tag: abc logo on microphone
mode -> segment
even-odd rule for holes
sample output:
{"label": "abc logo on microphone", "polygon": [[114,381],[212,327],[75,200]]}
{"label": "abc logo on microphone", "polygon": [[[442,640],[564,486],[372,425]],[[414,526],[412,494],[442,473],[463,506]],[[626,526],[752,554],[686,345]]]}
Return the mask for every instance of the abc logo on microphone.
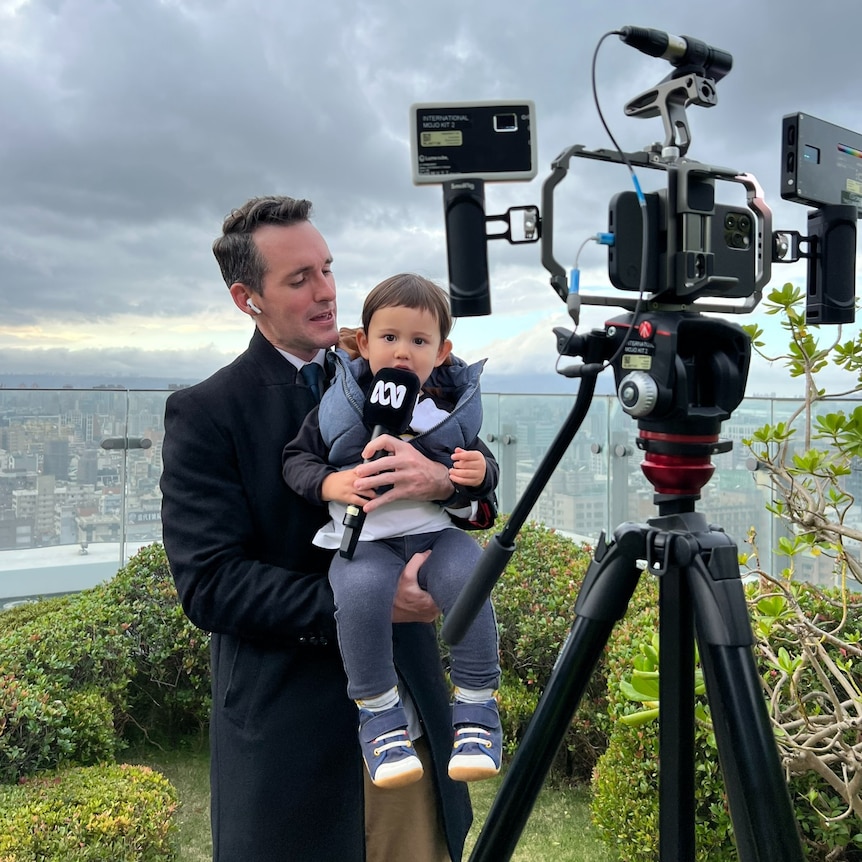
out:
{"label": "abc logo on microphone", "polygon": [[381,406],[399,409],[405,401],[408,389],[407,385],[399,384],[385,380],[377,380],[375,383],[370,395],[370,402]]}

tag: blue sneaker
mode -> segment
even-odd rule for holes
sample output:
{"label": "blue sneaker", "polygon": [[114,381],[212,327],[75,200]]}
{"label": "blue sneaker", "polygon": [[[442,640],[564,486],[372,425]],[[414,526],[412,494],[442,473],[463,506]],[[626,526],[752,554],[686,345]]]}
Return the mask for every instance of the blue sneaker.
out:
{"label": "blue sneaker", "polygon": [[453,780],[469,782],[492,778],[500,772],[502,752],[502,729],[496,701],[492,699],[482,704],[464,703],[456,701],[453,706],[454,744],[448,767],[448,774]]}
{"label": "blue sneaker", "polygon": [[363,757],[371,780],[375,785],[384,788],[397,788],[416,782],[422,778],[424,771],[408,734],[406,713],[400,703],[396,706],[376,713],[365,709],[359,709],[359,739]]}

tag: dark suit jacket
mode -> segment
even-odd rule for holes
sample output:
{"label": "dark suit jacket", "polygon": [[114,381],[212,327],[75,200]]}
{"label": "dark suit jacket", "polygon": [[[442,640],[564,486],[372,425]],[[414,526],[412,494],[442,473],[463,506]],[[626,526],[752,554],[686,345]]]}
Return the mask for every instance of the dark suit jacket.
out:
{"label": "dark suit jacket", "polygon": [[[164,543],[183,607],[194,624],[212,633],[211,784],[215,862],[360,862],[364,859],[363,768],[357,741],[357,710],[346,694],[346,681],[336,643],[333,601],[326,574],[331,553],[311,546],[311,537],[327,518],[326,508],[310,506],[286,487],[281,476],[282,446],[295,436],[313,401],[309,390],[295,382],[295,369],[256,330],[246,353],[202,383],[170,395],[166,405],[162,479]],[[466,786],[451,781],[446,773],[452,731],[447,691],[441,669],[434,628],[424,624],[395,625],[395,665],[416,704],[434,754],[436,781],[452,859],[460,859],[471,816]]]}

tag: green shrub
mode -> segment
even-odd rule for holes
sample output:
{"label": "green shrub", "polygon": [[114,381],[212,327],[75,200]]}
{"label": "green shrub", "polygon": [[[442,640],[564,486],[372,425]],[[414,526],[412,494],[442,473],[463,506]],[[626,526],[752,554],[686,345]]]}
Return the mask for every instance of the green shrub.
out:
{"label": "green shrub", "polygon": [[[607,658],[608,712],[613,722],[606,752],[600,757],[593,775],[592,817],[604,840],[629,862],[651,862],[658,857],[658,756],[657,723],[650,720],[653,703],[634,700],[637,674],[647,679],[658,670],[657,640],[658,612],[655,579],[643,576],[624,620],[613,629]],[[854,815],[840,793],[841,761],[836,757],[832,765],[835,778],[829,778],[822,762],[794,757],[787,735],[779,730],[777,740],[785,769],[790,772],[789,789],[809,862],[839,861],[856,862],[862,858],[862,819]],[[814,731],[825,727],[823,704],[819,703],[826,681],[823,675],[817,678],[812,668],[794,665],[795,683],[785,691],[779,690],[776,681],[783,673],[768,657],[783,649],[799,650],[799,636],[792,637],[773,596],[765,599],[757,586],[749,587],[753,629],[758,640],[757,665],[779,714],[785,714],[792,725],[805,725],[789,713],[803,702]],[[723,780],[718,765],[717,747],[711,730],[709,705],[702,686],[697,684],[695,707],[697,722],[695,737],[695,832],[698,860],[729,860],[737,858]],[[842,638],[856,644],[862,637],[862,601],[797,585],[793,590],[805,615],[825,631],[843,619]],[[853,669],[844,649],[838,641],[830,644],[834,666]],[[846,732],[847,744],[858,748],[858,732],[850,721]],[[862,688],[862,675],[854,670],[851,683],[857,694]],[[640,683],[640,692],[647,691],[647,683]],[[829,747],[837,753],[837,743]]]}
{"label": "green shrub", "polygon": [[125,708],[127,683],[135,668],[124,632],[128,612],[121,606],[107,599],[103,589],[95,588],[69,597],[64,601],[56,603],[19,625],[0,634],[0,666],[5,673],[11,673],[21,680],[34,679],[44,681],[58,695],[98,688],[107,698],[119,715]]}
{"label": "green shrub", "polygon": [[0,783],[14,782],[37,771],[64,765],[86,765],[114,759],[117,747],[112,706],[101,692],[95,689],[75,691],[63,690],[43,671],[32,670],[21,679],[15,673],[4,672],[0,679]]}
{"label": "green shrub", "polygon": [[[499,699],[507,753],[513,752],[522,738],[574,619],[574,604],[591,558],[591,549],[539,524],[532,522],[524,525],[515,541],[516,549],[494,589],[492,596],[498,623],[503,677]],[[606,744],[605,686],[603,670],[597,668],[551,770],[551,778],[581,783],[588,781],[596,759]],[[503,519],[495,528],[477,536],[483,544],[502,529]]]}
{"label": "green shrub", "polygon": [[[654,577],[644,574],[639,581],[625,616],[612,632],[607,659],[608,709],[612,725],[607,747],[597,762],[592,781],[592,818],[604,840],[629,862],[654,862],[658,857],[659,808],[658,787],[658,724],[648,718],[654,716],[653,703],[632,700],[627,693],[633,673],[643,674],[648,679],[658,671],[657,635],[659,614],[657,585]],[[724,801],[724,785],[719,771],[717,747],[709,728],[699,721],[695,734],[695,837],[699,862],[736,859],[730,832],[729,814]],[[708,715],[708,707],[701,687],[697,686],[697,717]],[[632,715],[647,716],[633,721]]]}
{"label": "green shrub", "polygon": [[153,862],[175,858],[170,840],[177,795],[166,779],[146,768],[112,765],[80,767],[114,760],[124,730],[130,727],[161,734],[203,724],[208,710],[208,638],[190,625],[181,612],[162,548],[155,546],[143,549],[112,581],[78,594],[27,605],[0,614],[0,862],[51,862],[57,860]]}
{"label": "green shrub", "polygon": [[0,674],[6,682],[5,722],[0,728],[0,775],[3,781],[14,781],[37,770],[68,764],[86,764],[113,759],[117,746],[114,722],[126,712],[126,690],[134,667],[123,633],[124,609],[110,604],[98,591],[90,590],[21,616],[21,625],[0,632]]}
{"label": "green shrub", "polygon": [[500,688],[497,697],[503,732],[504,754],[508,757],[513,757],[538,705],[541,693],[537,686],[527,686],[518,677],[503,668]]}
{"label": "green shrub", "polygon": [[66,720],[71,733],[72,750],[69,757],[69,762],[76,765],[88,765],[113,761],[120,746],[115,733],[113,709],[106,697],[98,690],[92,689],[70,693],[66,699],[67,716]]}
{"label": "green shrub", "polygon": [[114,759],[116,745],[110,704],[96,691],[71,693],[64,701],[55,697],[45,680],[39,681],[33,678],[25,682],[9,674],[0,677],[0,783],[14,783],[22,777],[41,770],[69,764],[86,765]]}
{"label": "green shrub", "polygon": [[72,730],[68,727],[66,706],[54,697],[46,685],[34,679],[22,680],[9,672],[0,676],[0,783],[16,782],[20,776],[53,766],[68,759],[73,751]]}
{"label": "green shrub", "polygon": [[163,549],[158,544],[142,549],[111,581],[81,593],[19,607],[0,615],[0,774],[0,781],[12,782],[35,771],[67,764],[83,765],[112,760],[129,730],[161,738],[205,726],[209,708],[209,663],[207,635],[194,628],[182,613]]}
{"label": "green shrub", "polygon": [[73,599],[73,595],[67,594],[66,595],[49,597],[0,611],[0,636],[40,617],[49,612],[65,606]]}
{"label": "green shrub", "polygon": [[162,775],[144,766],[108,765],[75,768],[31,778],[18,785],[0,786],[0,862],[109,862],[162,862],[176,858],[173,842],[176,827],[174,816],[177,804],[176,791]]}
{"label": "green shrub", "polygon": [[115,577],[102,588],[108,601],[124,608],[124,637],[134,668],[128,691],[125,720],[148,736],[173,736],[206,726],[209,717],[210,691],[209,636],[194,626],[185,615],[180,604],[164,550],[161,545],[155,544],[141,549]]}

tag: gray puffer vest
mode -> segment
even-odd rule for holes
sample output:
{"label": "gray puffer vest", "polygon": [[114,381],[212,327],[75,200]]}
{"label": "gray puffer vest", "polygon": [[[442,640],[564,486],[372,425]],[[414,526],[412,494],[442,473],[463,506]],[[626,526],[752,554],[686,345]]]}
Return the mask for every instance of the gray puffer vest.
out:
{"label": "gray puffer vest", "polygon": [[[452,355],[452,364],[435,368],[422,390],[433,395],[435,402],[453,406],[448,416],[436,426],[408,440],[429,459],[451,466],[451,453],[455,447],[470,448],[478,436],[482,421],[482,407],[479,380],[486,359],[469,365],[462,360]],[[351,466],[361,461],[361,452],[369,440],[370,430],[363,423],[363,409],[373,376],[366,360],[360,357],[351,361],[342,350],[336,350],[332,356],[335,361],[335,377],[319,404],[319,425],[321,435],[330,453],[328,463],[338,467]]]}

